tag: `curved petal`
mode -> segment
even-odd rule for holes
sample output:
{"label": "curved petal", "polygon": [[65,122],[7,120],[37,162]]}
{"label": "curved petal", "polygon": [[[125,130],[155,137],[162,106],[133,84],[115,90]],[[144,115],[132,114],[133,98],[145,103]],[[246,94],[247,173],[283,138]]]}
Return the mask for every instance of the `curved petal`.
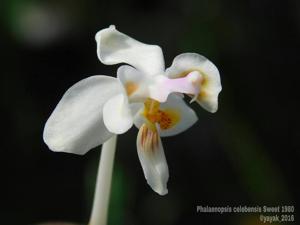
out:
{"label": "curved petal", "polygon": [[149,127],[144,123],[139,130],[137,141],[137,146],[138,156],[142,166],[145,177],[148,183],[154,191],[161,195],[164,195],[168,193],[167,186],[169,175],[168,167],[165,156],[162,144],[157,130]]}
{"label": "curved petal", "polygon": [[117,76],[123,85],[123,86],[130,101],[131,102],[143,102],[148,96],[149,98],[149,90],[148,86],[152,79],[151,79],[143,73],[132,67],[127,65],[122,65],[124,66],[119,67],[117,72]]}
{"label": "curved petal", "polygon": [[[198,119],[196,114],[185,102],[182,97],[175,94],[171,94],[166,102],[160,104],[160,114],[162,118],[158,123],[158,125],[160,136],[164,137],[169,136],[173,136],[185,131],[193,125]],[[135,126],[139,128],[145,123],[147,122],[144,111],[144,107],[135,115],[134,122]]]}
{"label": "curved petal", "polygon": [[103,110],[103,117],[104,123],[108,130],[113,133],[118,134],[120,134],[124,133],[132,127],[133,123],[133,119],[131,114],[131,110],[129,106],[127,96],[126,97],[123,93],[115,96],[109,99],[105,104]]}
{"label": "curved petal", "polygon": [[200,92],[196,100],[203,108],[210,112],[216,112],[218,108],[218,96],[222,88],[221,85],[220,76],[219,72],[217,68],[213,63],[203,56],[195,53],[186,53],[176,56],[170,68],[166,69],[166,75],[171,78],[185,77],[188,74],[194,71],[198,71],[203,77],[200,87]]}
{"label": "curved petal", "polygon": [[122,92],[122,87],[119,81],[115,78],[104,76],[93,76],[80,81],[67,90],[46,123],[43,134],[43,138],[45,142],[52,151],[65,152],[79,154],[85,154],[88,150],[101,144],[111,137],[113,135],[105,127],[102,117],[102,110],[106,101],[113,96]]}
{"label": "curved petal", "polygon": [[156,45],[151,45],[145,44],[134,39],[116,30],[115,26],[111,25],[110,27],[99,31],[96,35],[97,49],[97,54],[100,61],[105,64],[109,65],[121,63],[125,63],[129,64],[133,66],[139,70],[149,75],[153,75],[164,71],[164,60],[162,51],[160,47]]}

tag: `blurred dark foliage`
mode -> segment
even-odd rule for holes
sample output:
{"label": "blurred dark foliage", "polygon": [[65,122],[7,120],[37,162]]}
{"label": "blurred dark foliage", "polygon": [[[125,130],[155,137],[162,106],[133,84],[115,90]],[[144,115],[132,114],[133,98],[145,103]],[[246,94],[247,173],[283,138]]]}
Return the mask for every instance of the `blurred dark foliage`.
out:
{"label": "blurred dark foliage", "polygon": [[196,205],[224,206],[291,205],[299,206],[299,131],[298,108],[299,100],[296,96],[299,89],[299,52],[300,1],[260,0],[244,1],[198,0],[140,1],[136,0],[72,1],[2,0],[1,5],[1,92],[2,134],[0,224],[7,225],[30,224],[49,221],[69,221],[86,223],[89,217],[100,147],[83,156],[51,152],[43,142],[42,133],[45,122],[67,88],[76,82],[90,75],[101,74],[115,75],[118,66],[104,66],[96,58],[95,32],[114,23],[119,30],[145,43],[158,44],[163,48],[167,67],[171,64],[173,58],[183,52],[197,52],[206,56],[214,62],[220,70],[223,87],[220,97],[219,111],[215,114],[208,113],[193,104],[200,120],[193,128],[182,134],[163,140],[170,171],[169,194],[161,198],[149,188],[144,179],[135,149],[136,127],[119,137],[117,153],[110,214],[110,224],[118,225],[135,224],[177,225],[181,224],[259,224],[258,215],[244,214],[210,214],[196,213]]}

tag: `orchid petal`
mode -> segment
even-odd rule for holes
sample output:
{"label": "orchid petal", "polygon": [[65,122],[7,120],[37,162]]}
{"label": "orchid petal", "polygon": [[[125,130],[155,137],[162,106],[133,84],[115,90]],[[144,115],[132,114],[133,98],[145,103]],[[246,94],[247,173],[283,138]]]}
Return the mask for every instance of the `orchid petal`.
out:
{"label": "orchid petal", "polygon": [[168,167],[165,156],[163,147],[158,133],[156,129],[151,128],[144,124],[139,130],[137,141],[137,146],[138,156],[142,166],[145,177],[148,183],[154,191],[161,195],[164,195],[168,193],[167,186],[169,175]]}
{"label": "orchid petal", "polygon": [[130,103],[129,108],[130,106],[131,113],[134,117],[144,106],[144,104],[140,102],[136,102],[138,103]]}
{"label": "orchid petal", "polygon": [[151,45],[145,44],[134,39],[116,30],[115,26],[111,25],[110,27],[99,31],[96,35],[97,48],[97,52],[99,60],[103,63],[109,65],[121,63],[126,63],[131,65],[148,75],[154,75],[158,73],[162,73],[164,70],[164,60],[162,51],[160,47],[156,45]]}
{"label": "orchid petal", "polygon": [[[182,98],[182,97],[175,94],[171,94],[166,102],[160,104],[160,108],[161,114],[165,117],[163,121],[158,124],[160,136],[164,137],[169,136],[173,136],[183,132],[188,129],[197,122],[198,118],[194,110],[189,107]],[[137,128],[139,128],[145,123],[147,123],[147,119],[144,115],[144,107],[134,116],[134,123]],[[168,124],[166,124],[166,120]]]}
{"label": "orchid petal", "polygon": [[102,110],[106,101],[113,96],[122,92],[122,87],[116,78],[105,76],[93,76],[80,81],[67,90],[46,123],[44,130],[43,137],[44,140],[51,150],[61,152],[65,152],[79,154],[84,154],[89,150],[103,143],[110,138],[113,134],[108,131],[105,126],[102,117]]}
{"label": "orchid petal", "polygon": [[200,92],[196,100],[203,108],[210,112],[216,112],[218,108],[218,96],[222,88],[220,78],[219,72],[217,68],[213,63],[203,56],[195,53],[186,53],[176,56],[170,68],[166,69],[166,75],[171,78],[185,77],[188,74],[194,71],[198,71],[203,77],[200,87]]}
{"label": "orchid petal", "polygon": [[152,79],[148,78],[148,76],[147,76],[138,70],[132,67],[127,65],[120,66],[117,72],[117,76],[121,83],[122,83],[130,102],[143,102],[148,96],[149,98],[149,91],[148,89],[149,83]]}
{"label": "orchid petal", "polygon": [[106,102],[103,109],[103,117],[104,123],[109,131],[116,134],[120,134],[124,133],[132,127],[133,123],[133,119],[131,114],[131,110],[129,106],[127,96],[126,96],[122,93],[113,97]]}

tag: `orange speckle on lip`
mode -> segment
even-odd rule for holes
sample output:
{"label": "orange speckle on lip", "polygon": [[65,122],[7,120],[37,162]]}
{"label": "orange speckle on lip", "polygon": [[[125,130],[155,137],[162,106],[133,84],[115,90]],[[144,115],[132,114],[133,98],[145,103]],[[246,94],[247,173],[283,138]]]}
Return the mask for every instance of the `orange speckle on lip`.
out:
{"label": "orange speckle on lip", "polygon": [[180,118],[179,113],[172,109],[163,109],[165,110],[160,110],[160,118],[158,122],[160,126],[161,129],[164,130],[169,129],[174,126],[179,122]]}
{"label": "orange speckle on lip", "polygon": [[160,109],[160,103],[157,101],[151,99],[147,99],[144,104],[145,105],[143,114],[148,121],[152,124],[158,123],[161,129],[164,130],[169,129],[174,126],[178,123],[180,119],[180,115],[176,110],[172,109]]}

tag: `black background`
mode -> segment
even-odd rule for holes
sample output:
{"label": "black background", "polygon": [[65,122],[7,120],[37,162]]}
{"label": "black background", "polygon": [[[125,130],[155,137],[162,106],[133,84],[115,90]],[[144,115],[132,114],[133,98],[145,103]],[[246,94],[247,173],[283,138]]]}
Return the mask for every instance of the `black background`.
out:
{"label": "black background", "polygon": [[297,211],[298,197],[299,125],[298,100],[296,96],[299,89],[299,55],[300,5],[298,1],[261,0],[243,1],[234,0],[228,1],[214,0],[188,1],[140,1],[136,0],[114,1],[49,1],[2,1],[1,14],[1,105],[2,123],[0,225],[33,224],[45,221],[69,221],[87,224],[91,207],[98,158],[100,151],[99,147],[82,156],[51,152],[43,142],[42,133],[45,122],[65,91],[73,84],[86,77],[97,74],[114,75],[118,66],[101,65],[96,56],[95,32],[114,23],[119,30],[143,42],[160,45],[164,51],[167,68],[176,55],[185,52],[196,52],[204,55],[214,62],[220,70],[223,88],[219,100],[219,112],[211,114],[192,104],[199,117],[199,122],[186,132],[163,140],[170,171],[169,194],[163,197],[157,195],[146,184],[136,152],[135,143],[137,129],[133,128],[127,133],[119,137],[118,142],[109,224],[173,224],[259,224],[258,214],[212,214],[196,213],[196,205],[223,206],[261,206],[294,205]]}

